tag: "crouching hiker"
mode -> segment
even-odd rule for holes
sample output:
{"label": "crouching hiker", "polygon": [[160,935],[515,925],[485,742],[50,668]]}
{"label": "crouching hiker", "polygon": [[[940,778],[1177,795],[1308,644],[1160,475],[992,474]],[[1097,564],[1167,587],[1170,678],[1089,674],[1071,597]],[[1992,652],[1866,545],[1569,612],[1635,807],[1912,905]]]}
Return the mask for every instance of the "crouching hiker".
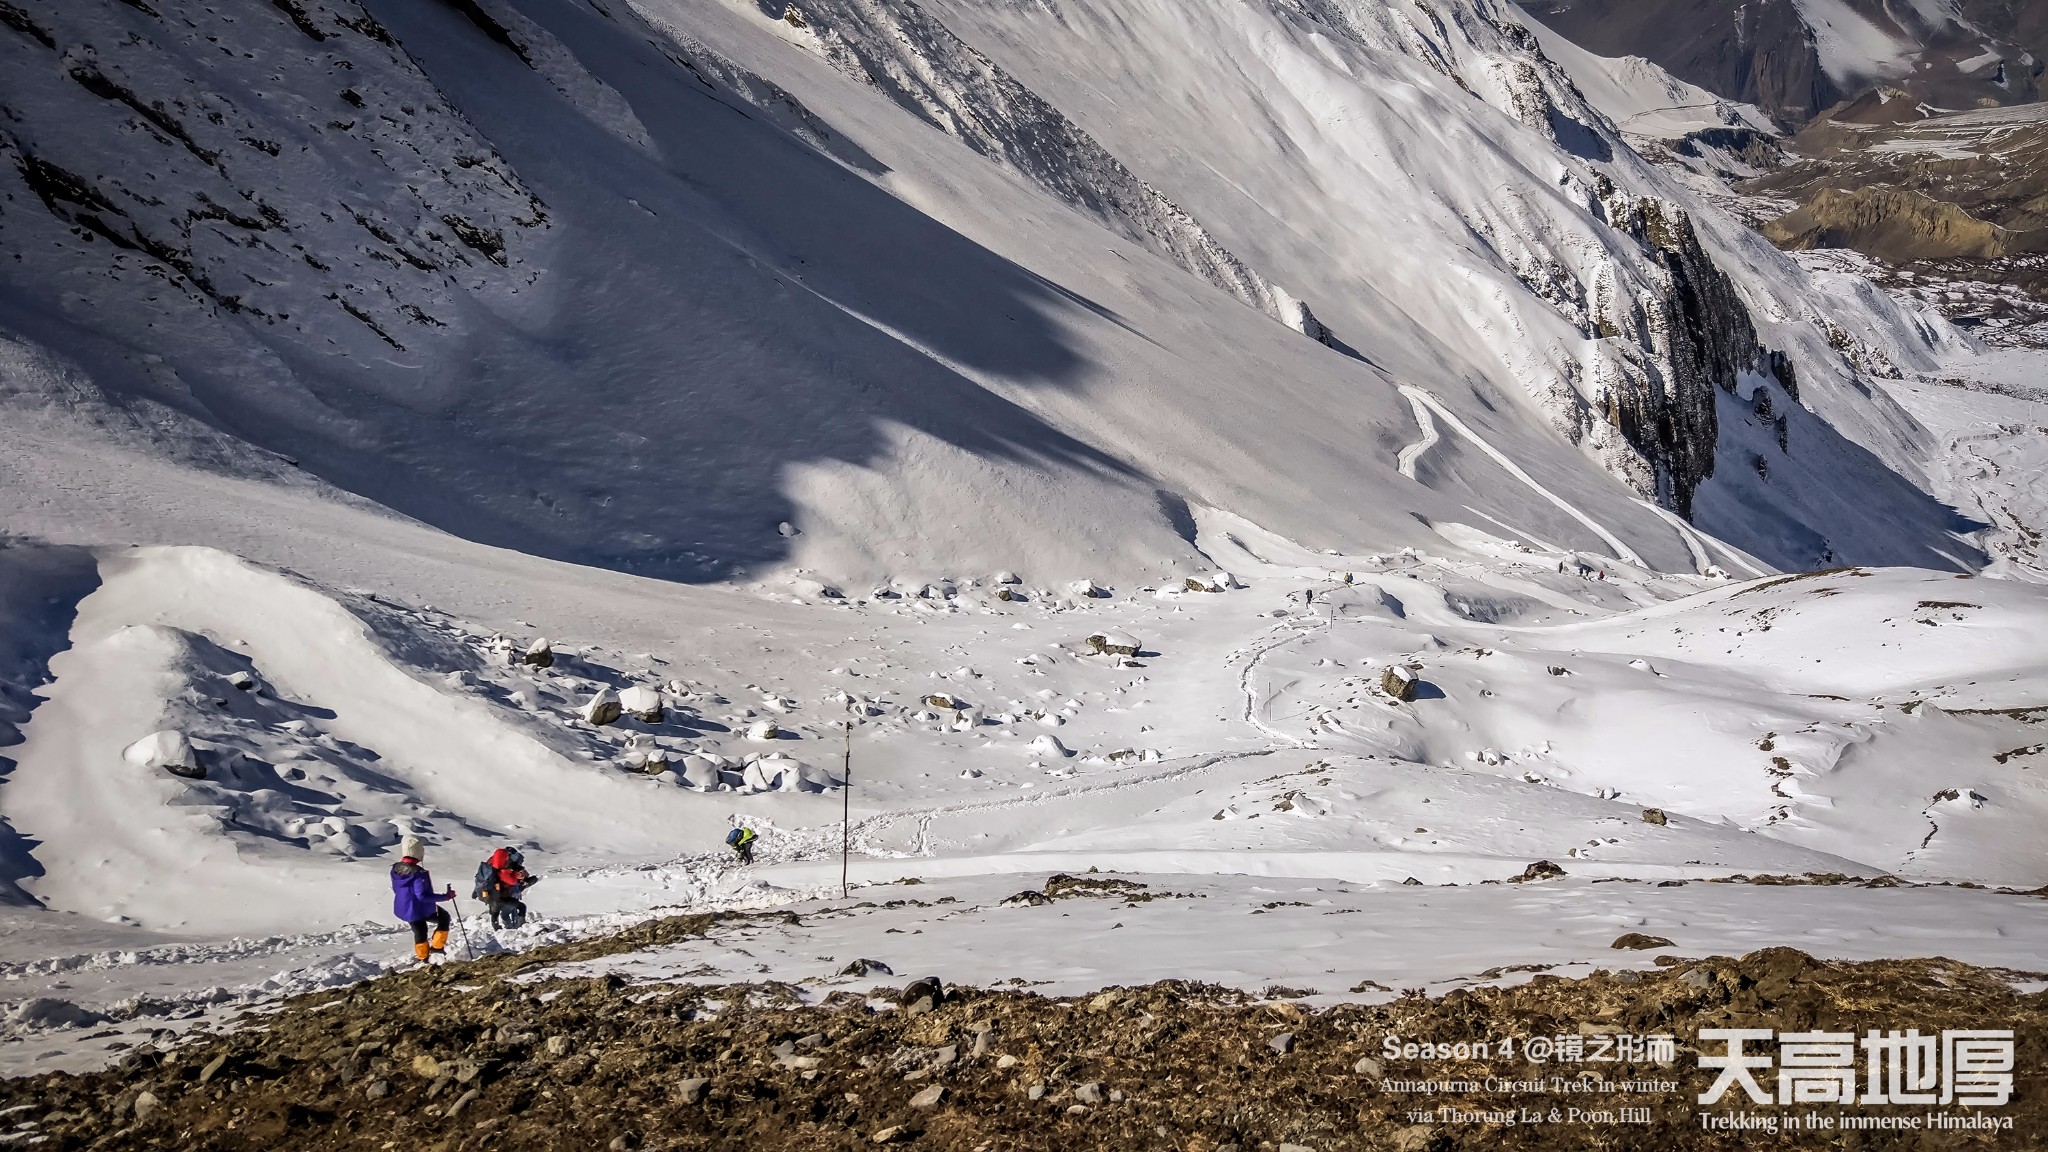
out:
{"label": "crouching hiker", "polygon": [[753,853],[757,835],[751,828],[742,826],[729,831],[725,841],[735,852],[738,862],[743,865],[750,865],[754,863]]}
{"label": "crouching hiker", "polygon": [[479,866],[473,897],[487,903],[493,929],[516,929],[522,926],[528,909],[523,901],[523,892],[541,879],[524,869],[523,857],[517,848],[507,846],[496,850],[491,857]]}
{"label": "crouching hiker", "polygon": [[441,902],[455,900],[456,894],[452,886],[442,893],[434,892],[431,876],[421,863],[424,853],[424,843],[417,837],[406,837],[402,844],[402,860],[391,868],[395,915],[411,927],[415,938],[414,951],[418,961],[432,963],[435,956],[444,959],[450,921],[449,912],[436,906]]}

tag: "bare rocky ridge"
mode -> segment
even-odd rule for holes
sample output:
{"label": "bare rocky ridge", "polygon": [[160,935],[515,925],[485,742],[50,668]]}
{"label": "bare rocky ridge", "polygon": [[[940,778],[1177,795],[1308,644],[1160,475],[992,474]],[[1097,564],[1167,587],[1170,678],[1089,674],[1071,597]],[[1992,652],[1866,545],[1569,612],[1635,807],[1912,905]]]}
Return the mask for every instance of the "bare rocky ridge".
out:
{"label": "bare rocky ridge", "polygon": [[[1579,981],[1539,975],[1530,983],[1320,1010],[1212,986],[1168,982],[1068,1000],[914,980],[899,997],[781,985],[631,985],[615,976],[551,980],[548,965],[653,946],[707,931],[720,917],[694,916],[650,923],[623,935],[404,974],[302,998],[231,1033],[134,1053],[112,1070],[0,1083],[0,1109],[49,1150],[176,1145],[187,1149],[381,1149],[391,1145],[448,1149],[803,1149],[899,1146],[918,1148],[1346,1149],[1727,1148],[1751,1146],[1746,1135],[1705,1132],[1693,1100],[1712,1077],[1692,1047],[1700,1027],[1815,1029],[2012,1027],[2022,1055],[2048,1038],[2045,994],[2015,995],[2004,975],[1937,959],[1841,964],[1778,948],[1737,958],[1659,956],[1657,972],[1600,972]],[[1436,1041],[1661,1033],[1676,1037],[1675,1063],[1535,1064],[1504,1058],[1415,1061],[1385,1056],[1384,1037]],[[1648,1108],[1641,1123],[1502,1124],[1499,1110],[1569,1104],[1609,1108],[1615,1101],[1458,1090],[1423,1096],[1387,1089],[1403,1080],[1533,1079],[1590,1072],[1612,1081],[1666,1081],[1671,1087],[1621,1101]],[[2037,1132],[2048,1099],[2023,1057],[2012,1103],[1986,1112]],[[1781,1137],[1786,1147],[1839,1147],[1839,1132]],[[1444,1124],[1409,1113],[1442,1107],[1491,1117]]]}

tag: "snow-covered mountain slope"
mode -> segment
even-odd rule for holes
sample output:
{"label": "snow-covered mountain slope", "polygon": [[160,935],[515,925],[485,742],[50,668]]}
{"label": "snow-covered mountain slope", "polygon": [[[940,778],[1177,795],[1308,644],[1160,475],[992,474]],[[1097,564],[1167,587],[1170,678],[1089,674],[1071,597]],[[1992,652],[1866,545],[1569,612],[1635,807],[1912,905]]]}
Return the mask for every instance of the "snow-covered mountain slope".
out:
{"label": "snow-covered mountain slope", "polygon": [[1698,132],[1733,128],[1775,136],[1777,129],[1756,105],[1734,102],[1679,78],[1642,56],[1605,57],[1589,51],[1541,22],[1525,21],[1547,56],[1567,72],[1590,104],[1604,114],[1631,140],[1677,140]]}
{"label": "snow-covered mountain slope", "polygon": [[[288,467],[470,539],[568,559],[686,579],[802,568],[853,581],[1018,570],[1044,579],[1155,574],[1192,560],[1187,508],[1215,506],[1323,546],[1400,545],[1468,506],[1545,540],[1600,542],[1538,487],[1585,511],[1653,566],[1690,567],[1682,533],[1641,500],[1703,516],[1702,527],[1782,568],[1838,560],[1949,564],[1953,517],[1913,486],[1930,441],[1857,369],[1923,370],[1956,349],[1953,334],[1876,294],[1840,300],[1640,163],[1502,5],[1476,1],[1436,15],[1405,5],[919,5],[833,0],[786,13],[714,0],[291,5],[159,15],[107,2],[27,5],[8,29],[0,316],[46,369],[9,371],[10,406],[61,405],[221,467],[273,475]],[[1765,478],[1723,408],[1775,362],[1811,413],[1773,463],[1794,472],[1861,477],[1857,498]],[[1452,442],[1403,475],[1396,456],[1419,432],[1402,386],[1426,390],[1540,484],[1534,489]]]}
{"label": "snow-covered mountain slope", "polygon": [[1684,79],[1730,99],[1758,104],[1789,131],[1839,102],[1854,100],[1884,83],[1908,86],[1916,99],[1948,110],[2023,103],[2039,99],[2044,56],[2048,56],[2048,18],[2037,5],[1999,0],[1716,0],[1522,0],[1528,12],[1587,48],[1610,57],[1646,56]]}

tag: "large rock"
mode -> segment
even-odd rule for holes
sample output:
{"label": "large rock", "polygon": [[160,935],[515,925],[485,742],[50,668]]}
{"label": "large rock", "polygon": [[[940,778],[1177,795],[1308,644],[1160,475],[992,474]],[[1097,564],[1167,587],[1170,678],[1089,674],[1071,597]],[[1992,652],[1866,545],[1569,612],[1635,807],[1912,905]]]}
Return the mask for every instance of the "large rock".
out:
{"label": "large rock", "polygon": [[522,665],[540,668],[549,668],[554,664],[555,660],[549,640],[542,638],[534,641],[519,660]]}
{"label": "large rock", "polygon": [[1033,755],[1060,758],[1072,756],[1073,752],[1064,746],[1058,738],[1050,734],[1041,734],[1033,739],[1026,748]]}
{"label": "large rock", "polygon": [[1647,950],[1674,946],[1674,942],[1667,938],[1636,932],[1630,932],[1617,937],[1609,947],[1618,950]]}
{"label": "large rock", "polygon": [[160,769],[182,778],[203,779],[206,775],[206,770],[198,752],[182,732],[174,730],[162,730],[144,737],[128,745],[122,752],[124,760],[137,767],[147,769]]}
{"label": "large rock", "polygon": [[581,709],[581,717],[585,722],[599,726],[609,725],[619,719],[623,712],[618,695],[611,688],[603,688]]}
{"label": "large rock", "polygon": [[21,1002],[5,1013],[6,1022],[19,1028],[36,1029],[77,1028],[87,1027],[104,1022],[107,1017],[67,1000],[45,997],[38,997]]}
{"label": "large rock", "polygon": [[1089,635],[1085,640],[1090,649],[1098,654],[1132,657],[1138,655],[1141,646],[1139,640],[1129,635],[1114,631],[1107,631]]}
{"label": "large rock", "polygon": [[720,783],[720,770],[722,766],[722,758],[704,754],[692,754],[682,757],[680,775],[685,786],[707,792],[716,790]]}
{"label": "large rock", "polygon": [[944,1001],[944,986],[942,981],[934,976],[927,976],[911,982],[902,989],[898,996],[898,1002],[908,1014],[915,1015],[932,1010]]}
{"label": "large rock", "polygon": [[648,775],[659,775],[669,771],[672,766],[668,751],[657,745],[633,745],[627,749],[622,759],[625,766],[630,769]]}
{"label": "large rock", "polygon": [[1406,667],[1396,665],[1388,667],[1383,671],[1380,683],[1381,690],[1393,699],[1403,702],[1411,702],[1415,699],[1419,680],[1415,673]]}
{"label": "large rock", "polygon": [[1529,865],[1520,875],[1508,879],[1512,883],[1522,883],[1566,876],[1566,871],[1549,860],[1540,860]]}
{"label": "large rock", "polygon": [[661,693],[656,689],[641,685],[636,685],[619,692],[618,699],[620,707],[625,714],[647,723],[660,723],[665,715]]}
{"label": "large rock", "polygon": [[789,581],[792,592],[797,596],[806,599],[823,599],[836,600],[844,598],[844,593],[840,588],[809,577],[798,577]]}

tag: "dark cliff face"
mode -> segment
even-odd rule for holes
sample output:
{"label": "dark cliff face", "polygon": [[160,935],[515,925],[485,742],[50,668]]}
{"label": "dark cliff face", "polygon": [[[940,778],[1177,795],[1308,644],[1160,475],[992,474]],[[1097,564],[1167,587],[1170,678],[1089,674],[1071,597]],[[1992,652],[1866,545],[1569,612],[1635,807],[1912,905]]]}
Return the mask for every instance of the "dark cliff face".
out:
{"label": "dark cliff face", "polygon": [[[1793,0],[1524,0],[1522,7],[1531,16],[1589,50],[1605,56],[1640,56],[1724,98],[1756,104],[1782,128],[1793,131],[1837,103],[1858,97],[1884,83],[1902,85],[1919,98],[1940,107],[1958,109],[2029,102],[2039,98],[2039,81],[2048,58],[2048,6],[2028,0],[1970,0],[1963,5],[1964,23],[1926,23],[1916,7],[1873,0],[1846,0],[1848,7],[1901,47],[1905,54],[1891,75],[1829,75],[1815,44],[1815,36]],[[1981,64],[1987,46],[1999,53],[2001,59]]]}
{"label": "dark cliff face", "polygon": [[1714,389],[1735,393],[1739,374],[1779,360],[1759,347],[1754,322],[1733,283],[1703,249],[1688,216],[1658,201],[1616,195],[1609,191],[1602,201],[1611,225],[1638,241],[1656,259],[1669,278],[1668,292],[1647,304],[1642,326],[1649,336],[1652,371],[1629,376],[1606,392],[1605,416],[1654,470],[1656,500],[1690,520],[1694,490],[1712,474],[1719,432]]}

